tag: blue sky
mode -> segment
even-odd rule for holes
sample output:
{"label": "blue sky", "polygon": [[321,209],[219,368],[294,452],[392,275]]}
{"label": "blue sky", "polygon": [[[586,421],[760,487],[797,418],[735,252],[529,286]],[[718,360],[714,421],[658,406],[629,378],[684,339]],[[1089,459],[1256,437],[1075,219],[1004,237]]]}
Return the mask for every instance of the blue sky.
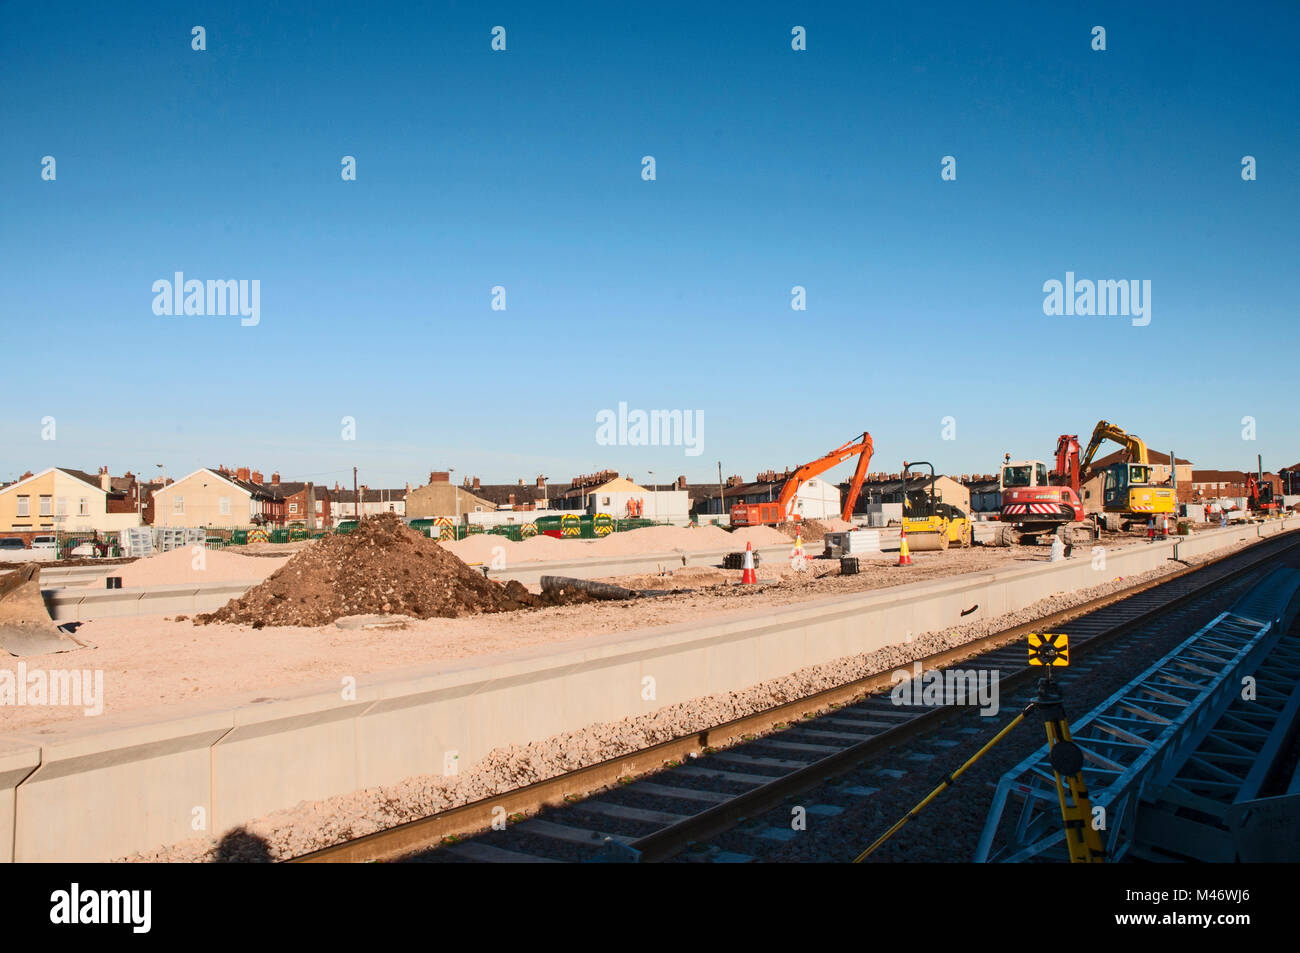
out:
{"label": "blue sky", "polygon": [[[949,472],[993,471],[1002,455],[1048,457],[1060,432],[1087,434],[1102,416],[1207,467],[1280,466],[1300,461],[1294,382],[1300,157],[1295,4],[1262,4],[1240,17],[1208,4],[973,5],[959,12],[823,4],[653,5],[126,4],[0,4],[0,259],[5,350],[0,479],[52,465],[185,472],[205,464],[248,465],[294,478],[400,484],[446,467],[493,482],[545,474],[555,482],[599,468],[699,480],[803,463],[867,428],[876,439],[876,470],[927,457]],[[224,316],[155,316],[151,284],[178,271],[193,279],[259,279],[262,311],[256,328]],[[704,448],[598,446],[595,415],[624,401],[632,408],[695,410],[704,417]],[[1044,281],[1078,278],[1151,280],[1151,319],[1043,315]],[[807,51],[791,51],[792,26],[807,27]],[[341,181],[342,156],[357,157],[357,181]],[[807,288],[807,311],[790,309],[792,286]],[[1256,156],[1258,180],[1242,181],[1242,156]],[[507,51],[490,50],[494,25],[507,28]],[[642,181],[641,156],[655,156],[657,180]],[[191,50],[193,25],[207,28],[207,50]],[[956,181],[939,178],[944,155],[957,158]],[[1091,50],[1092,26],[1106,27],[1106,51]],[[506,311],[490,309],[494,285],[506,287]],[[41,180],[44,155],[56,157],[57,180]],[[356,441],[341,440],[343,416],[356,418]],[[1242,441],[1242,417],[1255,417],[1257,440]],[[56,441],[41,440],[43,417],[56,419]],[[950,415],[957,439],[940,437]]]}

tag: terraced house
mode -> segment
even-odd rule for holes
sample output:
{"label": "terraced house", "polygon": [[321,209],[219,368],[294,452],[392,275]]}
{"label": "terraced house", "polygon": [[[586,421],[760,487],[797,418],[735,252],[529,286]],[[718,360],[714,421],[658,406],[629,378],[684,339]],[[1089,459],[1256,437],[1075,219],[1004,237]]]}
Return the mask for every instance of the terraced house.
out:
{"label": "terraced house", "polygon": [[[275,487],[264,486],[261,473],[247,468],[230,469],[220,467],[199,469],[153,492],[154,526],[177,526],[227,528],[238,528],[264,524],[283,525],[285,521],[286,499]],[[274,481],[278,484],[278,474],[273,474]]]}
{"label": "terraced house", "polygon": [[117,531],[140,523],[136,502],[125,493],[115,488],[105,467],[96,476],[76,469],[52,467],[37,474],[27,473],[15,482],[0,489],[0,534],[23,536],[29,543],[31,536],[59,532]]}

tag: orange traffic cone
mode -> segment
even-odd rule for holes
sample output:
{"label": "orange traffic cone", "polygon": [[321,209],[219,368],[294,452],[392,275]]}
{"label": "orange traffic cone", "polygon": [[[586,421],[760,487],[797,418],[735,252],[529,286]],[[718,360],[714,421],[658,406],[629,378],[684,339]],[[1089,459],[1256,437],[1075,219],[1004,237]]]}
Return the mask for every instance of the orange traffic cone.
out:
{"label": "orange traffic cone", "polygon": [[906,539],[906,534],[905,527],[900,527],[900,537],[899,566],[908,566],[912,565],[912,561]]}
{"label": "orange traffic cone", "polygon": [[756,578],[752,548],[752,541],[747,543],[744,559],[742,566],[743,571],[742,576],[742,584],[754,584],[757,582]]}
{"label": "orange traffic cone", "polygon": [[790,562],[791,568],[795,571],[802,572],[807,570],[806,557],[803,547],[801,531],[797,531],[795,543],[790,556]]}

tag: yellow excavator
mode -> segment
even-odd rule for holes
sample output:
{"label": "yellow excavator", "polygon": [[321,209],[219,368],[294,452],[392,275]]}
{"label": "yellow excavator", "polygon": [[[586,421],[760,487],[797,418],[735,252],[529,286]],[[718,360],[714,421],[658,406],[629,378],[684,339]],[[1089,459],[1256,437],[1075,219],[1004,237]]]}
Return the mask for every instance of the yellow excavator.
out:
{"label": "yellow excavator", "polygon": [[1084,500],[1084,506],[1109,532],[1124,529],[1135,523],[1146,523],[1150,518],[1174,513],[1176,508],[1175,492],[1171,486],[1153,485],[1147,447],[1141,439],[1102,419],[1095,428],[1080,465],[1086,481],[1097,475],[1089,470],[1091,462],[1102,442],[1109,439],[1124,447],[1130,459],[1112,464],[1100,472],[1104,475],[1101,500]]}

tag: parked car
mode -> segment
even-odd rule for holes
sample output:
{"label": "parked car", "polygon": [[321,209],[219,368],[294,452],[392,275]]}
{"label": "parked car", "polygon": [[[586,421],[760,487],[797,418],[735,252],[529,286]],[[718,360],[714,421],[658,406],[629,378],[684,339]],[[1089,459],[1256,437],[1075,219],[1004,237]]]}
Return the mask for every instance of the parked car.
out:
{"label": "parked car", "polygon": [[0,563],[6,563],[36,561],[52,558],[47,552],[28,548],[20,537],[5,537],[0,539]]}
{"label": "parked car", "polygon": [[38,535],[33,538],[31,549],[44,551],[47,555],[45,558],[55,558],[56,548],[56,540],[54,535]]}

